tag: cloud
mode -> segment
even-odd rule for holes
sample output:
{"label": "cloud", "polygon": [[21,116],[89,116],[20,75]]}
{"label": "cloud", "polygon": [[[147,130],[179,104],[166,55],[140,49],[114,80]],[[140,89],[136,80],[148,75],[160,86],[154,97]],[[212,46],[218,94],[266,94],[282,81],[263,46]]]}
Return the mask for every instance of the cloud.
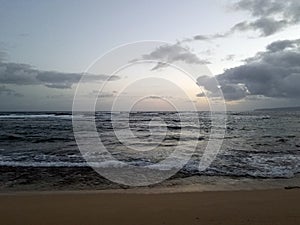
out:
{"label": "cloud", "polygon": [[230,36],[232,33],[232,31],[228,31],[224,33],[218,33],[210,35],[196,35],[191,38],[187,38],[181,41],[181,43],[195,41],[210,41],[215,39],[224,38]]}
{"label": "cloud", "polygon": [[225,100],[230,101],[239,100],[245,98],[249,92],[247,88],[244,84],[224,84],[220,86],[223,93]]}
{"label": "cloud", "polygon": [[200,41],[210,41],[215,39],[224,38],[228,37],[236,32],[257,31],[261,37],[264,37],[272,35],[288,27],[300,23],[300,0],[240,0],[230,5],[231,10],[236,11],[245,11],[249,13],[254,18],[251,20],[246,20],[238,23],[234,25],[227,31],[223,33],[219,33],[208,35],[201,35],[203,34],[196,35],[191,38],[187,38],[181,41],[183,42]]}
{"label": "cloud", "polygon": [[300,20],[300,2],[297,0],[241,0],[234,4],[233,4],[232,8],[236,10],[242,10],[250,12],[250,14],[254,17],[280,16],[291,22],[299,22]]}
{"label": "cloud", "polygon": [[[75,84],[79,82],[83,74],[77,73],[66,73],[55,71],[44,71],[36,69],[31,66],[27,64],[23,64],[7,62],[0,62],[0,83],[4,84],[27,85],[43,85],[49,88],[58,88],[60,89],[71,88],[73,84]],[[97,82],[105,80],[115,80],[120,78],[117,76],[110,77],[106,75],[99,75],[85,74],[86,78],[86,81],[91,82]]]}
{"label": "cloud", "polygon": [[151,95],[144,98],[147,99],[151,99],[156,100],[154,99],[160,100],[173,99],[173,96],[168,96],[164,95],[166,96]]}
{"label": "cloud", "polygon": [[113,91],[114,92],[99,92],[99,90],[92,90],[92,91],[87,94],[88,95],[83,95],[83,97],[89,97],[93,96],[91,97],[106,98],[110,98],[114,97],[117,92]]}
{"label": "cloud", "polygon": [[230,54],[226,56],[222,61],[233,61],[234,60],[236,56],[234,54]]}
{"label": "cloud", "polygon": [[203,92],[199,93],[195,96],[198,97],[206,97],[205,93]]}
{"label": "cloud", "polygon": [[7,86],[1,85],[0,88],[0,95],[4,95],[3,94],[5,95],[19,97],[23,97],[23,95],[19,93],[18,93],[15,91],[6,87]]}
{"label": "cloud", "polygon": [[261,18],[259,19],[258,19],[253,22],[246,22],[246,21],[236,24],[232,29],[231,28],[232,32],[237,31],[246,31],[251,30],[258,31],[260,32],[260,36],[269,36],[283,29],[288,23],[286,20],[275,20],[271,18]]}
{"label": "cloud", "polygon": [[294,25],[300,22],[300,1],[296,0],[241,0],[231,6],[235,10],[240,10],[249,12],[255,19],[254,21],[244,21],[233,26],[232,30],[233,32],[237,30],[242,31],[246,31],[250,30],[259,31],[261,36],[269,36],[289,26]]}
{"label": "cloud", "polygon": [[[300,95],[300,68],[299,64],[300,60],[300,39],[296,40],[283,40],[274,42],[267,46],[266,51],[257,53],[255,57],[250,58],[245,61],[245,64],[231,69],[226,70],[223,74],[218,75],[214,78],[207,76],[198,77],[198,84],[203,87],[209,92],[211,96],[221,88],[225,99],[229,101],[242,99],[248,96],[262,96],[272,98],[284,98],[299,99]],[[215,79],[219,82],[218,87],[215,82]]]}
{"label": "cloud", "polygon": [[68,89],[72,88],[73,83],[52,83],[48,84],[44,84],[45,86],[49,88],[62,89]]}
{"label": "cloud", "polygon": [[7,53],[2,51],[0,51],[0,61],[5,61],[3,60],[7,59]]}
{"label": "cloud", "polygon": [[288,48],[293,49],[299,50],[300,43],[300,39],[296,40],[284,40],[276,41],[267,46],[267,50],[272,51],[270,52],[275,52],[282,51]]}
{"label": "cloud", "polygon": [[159,61],[157,64],[152,70],[156,70],[164,67],[175,62],[181,61],[186,63],[189,64],[198,64],[203,65],[211,63],[206,60],[202,60],[197,57],[197,55],[184,48],[179,44],[181,43],[177,43],[172,45],[168,44],[163,45],[155,49],[155,50],[148,54],[143,55],[140,59],[136,59],[132,61],[143,60],[152,60]]}
{"label": "cloud", "polygon": [[152,95],[154,96],[149,96],[146,98],[151,99],[162,99],[163,97]]}

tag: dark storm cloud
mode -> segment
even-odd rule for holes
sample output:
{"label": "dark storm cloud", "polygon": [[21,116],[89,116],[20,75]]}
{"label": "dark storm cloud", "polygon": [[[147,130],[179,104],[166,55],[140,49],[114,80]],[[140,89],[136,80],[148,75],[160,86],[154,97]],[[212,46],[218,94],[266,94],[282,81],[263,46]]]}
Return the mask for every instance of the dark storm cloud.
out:
{"label": "dark storm cloud", "polygon": [[[223,73],[213,78],[206,76],[199,77],[197,81],[200,86],[204,86],[212,96],[220,87],[223,92],[224,98],[227,100],[237,100],[245,98],[247,96],[261,96],[275,98],[288,98],[295,99],[300,97],[300,39],[298,40],[286,40],[274,42],[267,47],[266,51],[258,53],[255,57],[247,59],[244,65],[227,70]],[[214,83],[216,77],[219,87]]]}
{"label": "dark storm cloud", "polygon": [[235,84],[231,83],[233,84],[224,84],[221,86],[221,90],[222,90],[225,100],[229,101],[238,100],[242,99],[246,97],[248,93],[248,90],[246,86],[242,84]]}
{"label": "dark storm cloud", "polygon": [[[82,74],[76,73],[65,73],[54,71],[44,71],[35,69],[31,66],[27,64],[12,63],[6,62],[0,62],[0,83],[3,84],[28,85],[43,85],[50,88],[71,88],[73,84],[78,83],[82,76]],[[86,81],[90,82],[94,82],[101,81],[109,79],[110,80],[115,80],[119,78],[116,76],[110,77],[106,75],[96,75],[86,74]]]}
{"label": "dark storm cloud", "polygon": [[211,63],[206,60],[202,60],[198,58],[195,54],[189,51],[181,46],[180,43],[175,43],[177,44],[171,45],[168,44],[160,46],[150,53],[142,56],[141,59],[134,60],[134,61],[141,60],[150,60],[161,61],[151,70],[156,70],[164,67],[175,62],[180,61],[190,64],[207,64]]}

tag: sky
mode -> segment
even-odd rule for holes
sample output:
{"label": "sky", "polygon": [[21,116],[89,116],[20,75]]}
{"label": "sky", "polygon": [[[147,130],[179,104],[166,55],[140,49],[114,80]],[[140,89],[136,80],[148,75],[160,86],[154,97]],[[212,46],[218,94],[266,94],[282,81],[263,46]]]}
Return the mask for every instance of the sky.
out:
{"label": "sky", "polygon": [[[228,110],[252,110],[256,108],[299,106],[300,84],[300,2],[296,0],[220,0],[200,1],[194,0],[182,1],[130,0],[118,1],[68,0],[36,1],[0,0],[0,111],[11,111],[72,110],[74,95],[78,100],[83,111],[95,102],[96,110],[143,110],[172,110],[176,109],[189,110],[194,107],[199,110],[208,110],[209,101],[220,101],[219,91]],[[181,68],[191,71],[192,77],[187,75]],[[82,83],[82,73],[85,77]]]}

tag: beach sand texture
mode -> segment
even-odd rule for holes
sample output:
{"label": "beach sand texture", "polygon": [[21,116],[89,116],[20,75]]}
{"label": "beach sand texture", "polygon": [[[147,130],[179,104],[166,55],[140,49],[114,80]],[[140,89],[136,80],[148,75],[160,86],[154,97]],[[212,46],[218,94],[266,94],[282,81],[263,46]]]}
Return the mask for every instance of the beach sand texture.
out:
{"label": "beach sand texture", "polygon": [[26,225],[92,225],[96,224],[107,225],[191,225],[202,224],[207,225],[211,224],[216,225],[228,224],[233,225],[300,225],[300,189],[287,190],[282,189],[278,190],[231,191],[226,191],[186,193],[172,193],[152,194],[120,193],[82,192],[53,192],[1,194],[0,199],[0,208],[1,224],[6,225],[15,225],[19,224]]}

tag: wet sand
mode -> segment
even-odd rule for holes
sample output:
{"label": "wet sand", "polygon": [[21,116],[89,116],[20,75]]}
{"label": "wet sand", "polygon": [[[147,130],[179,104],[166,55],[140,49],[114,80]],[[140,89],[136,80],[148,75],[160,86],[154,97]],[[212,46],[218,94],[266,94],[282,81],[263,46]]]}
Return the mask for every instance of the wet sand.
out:
{"label": "wet sand", "polygon": [[300,189],[279,189],[277,190],[233,191],[200,192],[184,193],[140,194],[134,193],[104,193],[100,191],[46,192],[17,193],[3,194],[0,195],[0,208],[1,224],[10,225],[10,224],[51,225],[57,225],[61,224],[66,225],[91,225],[95,224],[108,225],[191,225],[202,224],[207,225],[212,224],[219,225],[223,224],[238,225],[258,224],[263,225],[269,224],[276,225],[300,225]]}

